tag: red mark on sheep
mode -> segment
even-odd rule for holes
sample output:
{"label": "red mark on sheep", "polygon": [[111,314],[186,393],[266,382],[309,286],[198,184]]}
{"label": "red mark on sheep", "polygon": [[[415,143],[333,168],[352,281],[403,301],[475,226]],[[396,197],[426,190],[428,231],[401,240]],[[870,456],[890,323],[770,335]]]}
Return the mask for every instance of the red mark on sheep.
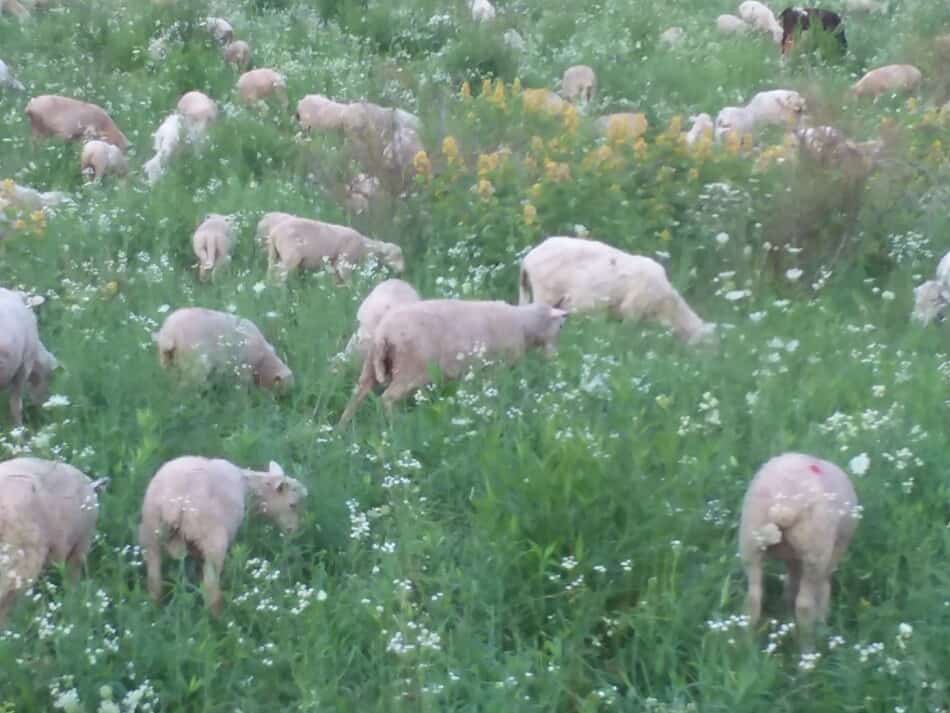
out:
{"label": "red mark on sheep", "polygon": [[816,464],[812,464],[808,467],[814,474],[819,475],[822,473],[821,468]]}

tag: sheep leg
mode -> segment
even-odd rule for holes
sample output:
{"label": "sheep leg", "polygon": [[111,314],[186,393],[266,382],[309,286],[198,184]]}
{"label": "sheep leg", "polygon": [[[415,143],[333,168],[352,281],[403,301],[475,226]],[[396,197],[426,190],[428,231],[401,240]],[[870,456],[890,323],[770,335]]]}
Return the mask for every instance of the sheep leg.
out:
{"label": "sheep leg", "polygon": [[203,575],[202,586],[206,600],[206,604],[213,618],[219,617],[222,608],[223,600],[220,584],[220,576],[222,571],[226,549],[219,543],[206,553],[203,559]]}
{"label": "sheep leg", "polygon": [[16,598],[17,590],[15,589],[10,589],[1,595],[0,596],[0,630],[5,625],[6,620]]}
{"label": "sheep leg", "polygon": [[761,615],[763,591],[763,566],[761,556],[745,562],[746,575],[748,580],[748,590],[746,599],[745,610],[749,620],[749,625],[751,629],[757,625]]}
{"label": "sheep leg", "polygon": [[22,410],[23,406],[21,389],[16,386],[11,387],[11,392],[9,401],[12,420],[14,425],[18,427],[23,425]]}
{"label": "sheep leg", "polygon": [[337,427],[341,428],[347,424],[352,418],[357,409],[373,389],[374,383],[374,379],[361,379],[356,390],[344,410]]}
{"label": "sheep leg", "polygon": [[791,559],[786,562],[787,571],[784,586],[783,597],[787,608],[792,609],[795,607],[802,574],[802,566],[800,561]]}
{"label": "sheep leg", "polygon": [[76,547],[68,556],[65,561],[66,577],[73,586],[78,583],[85,558],[85,553],[80,547]]}
{"label": "sheep leg", "polygon": [[393,380],[383,393],[381,397],[388,416],[392,417],[393,407],[394,403],[406,397],[419,388],[426,384],[426,380],[411,379],[406,381]]}
{"label": "sheep leg", "polygon": [[831,580],[830,575],[821,583],[818,605],[818,620],[822,623],[826,623],[829,610],[831,590]]}
{"label": "sheep leg", "polygon": [[147,586],[149,595],[153,602],[158,604],[161,598],[162,592],[161,567],[162,560],[160,543],[155,542],[143,547],[143,554],[147,569]]}
{"label": "sheep leg", "polygon": [[822,581],[813,568],[806,567],[804,574],[801,580],[795,604],[796,621],[799,632],[799,640],[803,651],[808,652],[814,650],[815,626],[822,593]]}

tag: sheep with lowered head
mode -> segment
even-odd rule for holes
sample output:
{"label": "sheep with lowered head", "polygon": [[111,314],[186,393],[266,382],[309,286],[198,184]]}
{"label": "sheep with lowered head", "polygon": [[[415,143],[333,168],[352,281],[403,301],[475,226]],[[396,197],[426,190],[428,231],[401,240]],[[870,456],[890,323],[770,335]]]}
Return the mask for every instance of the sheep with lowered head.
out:
{"label": "sheep with lowered head", "polygon": [[785,598],[788,605],[793,606],[802,644],[807,650],[812,647],[815,621],[824,621],[828,613],[831,589],[831,577],[852,539],[860,514],[858,499],[847,475],[836,465],[809,455],[786,453],[767,461],[758,471],[749,486],[743,502],[739,533],[739,552],[748,580],[746,611],[751,626],[755,627],[761,615],[763,591],[763,563],[766,558],[782,560],[786,565]]}
{"label": "sheep with lowered head", "polygon": [[30,587],[48,565],[65,564],[67,575],[73,581],[77,580],[94,537],[98,511],[98,491],[109,481],[108,477],[93,481],[69,464],[30,457],[21,457],[0,463],[0,627],[2,627],[18,593]]}
{"label": "sheep with lowered head", "polygon": [[250,500],[249,512],[269,519],[285,532],[294,533],[299,527],[299,506],[307,496],[307,489],[297,480],[285,475],[281,467],[272,461],[267,473],[243,469],[226,460],[184,456],[167,462],[155,473],[146,490],[139,529],[139,539],[147,569],[147,586],[150,597],[157,604],[162,597],[161,569],[163,548],[172,558],[182,559],[188,554],[202,561],[203,573],[202,583],[206,604],[213,617],[219,616],[223,603],[220,579],[226,555],[245,517],[246,506]]}
{"label": "sheep with lowered head", "polygon": [[128,171],[128,162],[119,148],[107,142],[98,140],[90,140],[83,145],[80,162],[81,173],[87,181],[98,181],[107,175],[122,176],[126,175]]}
{"label": "sheep with lowered head", "polygon": [[396,278],[386,280],[376,286],[363,301],[357,311],[357,330],[348,342],[344,350],[344,356],[351,357],[355,354],[359,356],[360,360],[364,359],[370,347],[375,329],[384,316],[394,307],[420,301],[420,297],[416,290],[408,283]]}
{"label": "sheep with lowered head", "polygon": [[579,102],[586,104],[591,102],[595,94],[597,82],[596,74],[590,66],[584,65],[574,65],[565,70],[561,80],[560,96],[571,102]]}
{"label": "sheep with lowered head", "polygon": [[267,249],[267,238],[271,230],[280,222],[288,218],[296,218],[299,216],[284,212],[275,211],[266,213],[261,217],[256,226],[255,239],[263,248]]}
{"label": "sheep with lowered head", "polygon": [[124,152],[129,145],[127,139],[108,114],[100,107],[94,104],[67,97],[55,95],[41,95],[32,98],[26,105],[25,112],[30,122],[33,138],[54,136],[67,141],[87,140],[95,138],[109,142]]}
{"label": "sheep with lowered head", "polygon": [[937,268],[935,279],[926,281],[914,289],[915,303],[912,318],[925,326],[934,320],[942,321],[950,303],[950,251],[940,261]]}
{"label": "sheep with lowered head", "polygon": [[239,101],[246,105],[253,105],[274,98],[282,107],[286,107],[288,103],[286,78],[281,74],[269,68],[258,68],[246,72],[239,77],[236,87]]}
{"label": "sheep with lowered head", "polygon": [[249,44],[242,40],[237,40],[229,43],[223,48],[222,52],[225,62],[243,71],[248,69],[251,63],[251,50]]}
{"label": "sheep with lowered head", "polygon": [[550,357],[556,354],[558,337],[567,312],[544,304],[513,306],[500,301],[426,300],[401,305],[388,310],[376,327],[356,390],[346,407],[339,423],[340,428],[350,420],[358,407],[376,385],[386,385],[381,399],[389,412],[394,403],[430,383],[432,366],[437,366],[446,379],[458,379],[470,368],[490,360],[499,360],[510,366],[519,361],[529,349],[540,348]]}
{"label": "sheep with lowered head", "polygon": [[678,338],[690,345],[716,342],[715,324],[702,321],[670,283],[662,265],[647,257],[630,254],[599,241],[569,237],[549,237],[526,254],[521,262],[519,289],[519,303],[540,302],[562,307],[569,312],[606,311],[609,315],[622,320],[651,320],[670,327]]}
{"label": "sheep with lowered head", "polygon": [[211,273],[215,273],[220,266],[230,260],[230,251],[235,239],[235,233],[233,217],[213,213],[207,215],[195,231],[192,239],[193,249],[198,261],[199,279],[203,280]]}
{"label": "sheep with lowered head", "polygon": [[852,94],[859,97],[875,97],[885,94],[908,92],[916,89],[922,81],[922,72],[913,65],[905,64],[894,64],[872,69],[853,85],[851,89]]}
{"label": "sheep with lowered head", "polygon": [[784,30],[772,11],[765,5],[757,0],[745,0],[738,8],[739,17],[753,29],[768,34],[777,45],[781,44]]}
{"label": "sheep with lowered head", "polygon": [[0,287],[0,389],[4,388],[9,391],[9,402],[12,421],[17,426],[22,425],[23,392],[25,388],[32,401],[41,402],[46,398],[52,373],[59,363],[40,341],[36,318],[31,307],[42,303],[42,298],[27,298],[21,293]]}

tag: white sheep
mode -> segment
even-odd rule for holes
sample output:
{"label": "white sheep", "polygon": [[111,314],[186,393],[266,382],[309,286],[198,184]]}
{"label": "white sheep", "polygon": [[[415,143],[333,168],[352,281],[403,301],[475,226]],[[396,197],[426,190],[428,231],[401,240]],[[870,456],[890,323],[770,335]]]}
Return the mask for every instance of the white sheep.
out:
{"label": "white sheep", "polygon": [[754,133],[755,121],[751,113],[745,107],[729,106],[720,110],[715,119],[714,130],[715,140],[720,141],[731,134],[740,138]]}
{"label": "white sheep", "polygon": [[22,457],[0,463],[0,627],[2,627],[18,593],[32,585],[47,566],[64,563],[69,580],[77,581],[93,540],[98,513],[98,491],[108,483],[108,478],[92,481],[76,468],[64,463],[29,457]]}
{"label": "white sheep", "polygon": [[117,147],[107,142],[99,140],[92,140],[85,143],[81,152],[80,165],[81,173],[87,181],[100,181],[105,175],[124,176],[128,173],[128,163],[122,151]]}
{"label": "white sheep", "polygon": [[621,320],[653,320],[670,327],[678,338],[690,345],[716,341],[715,326],[700,319],[669,281],[662,265],[647,257],[630,254],[599,241],[567,237],[550,237],[528,252],[521,261],[519,285],[519,303],[540,302],[562,307],[570,312],[604,311]]}
{"label": "white sheep", "polygon": [[349,357],[358,356],[360,360],[364,359],[370,347],[375,330],[381,320],[393,307],[419,301],[420,297],[416,290],[408,283],[399,279],[388,279],[377,285],[363,301],[357,311],[357,329],[348,342],[344,350],[344,356]]}
{"label": "white sheep", "polygon": [[760,92],[755,95],[745,107],[725,107],[718,114],[715,123],[715,137],[719,141],[732,132],[739,136],[752,135],[758,127],[765,125],[776,125],[795,128],[803,122],[807,114],[807,102],[797,91],[780,89]]}
{"label": "white sheep", "polygon": [[183,119],[177,111],[168,115],[153,135],[153,148],[155,155],[143,164],[143,169],[150,184],[154,184],[161,178],[174,156],[179,152],[183,135]]}
{"label": "white sheep", "polygon": [[926,281],[914,289],[915,303],[912,318],[925,325],[935,320],[942,321],[945,312],[950,304],[950,251],[939,262],[936,272],[935,279]]}
{"label": "white sheep", "polygon": [[690,117],[691,123],[691,127],[686,136],[686,141],[687,145],[692,146],[704,136],[709,136],[710,138],[714,135],[715,127],[714,123],[710,115],[706,113],[701,113]]}
{"label": "white sheep", "polygon": [[306,487],[296,479],[286,476],[280,466],[272,461],[267,472],[243,469],[226,460],[191,456],[183,456],[167,462],[155,473],[145,492],[138,537],[147,569],[147,586],[150,597],[157,605],[162,595],[162,550],[175,559],[182,559],[189,554],[202,561],[203,572],[202,583],[206,605],[213,616],[219,616],[223,601],[220,579],[226,555],[245,517],[246,506],[250,505],[248,512],[269,519],[285,532],[294,533],[299,527],[299,507],[308,493]]}
{"label": "white sheep", "polygon": [[753,627],[758,623],[761,614],[763,591],[763,563],[766,558],[779,559],[786,563],[785,597],[788,605],[794,605],[796,620],[804,648],[811,649],[816,621],[824,621],[828,613],[831,589],[831,577],[852,539],[860,514],[858,499],[847,475],[836,465],[812,456],[796,453],[785,453],[766,462],[758,471],[749,486],[743,502],[739,534],[739,552],[748,581],[746,612]]}
{"label": "white sheep", "polygon": [[565,70],[561,80],[560,96],[570,102],[579,102],[586,104],[591,102],[596,91],[597,80],[595,71],[590,66],[584,65],[574,65]]}
{"label": "white sheep", "polygon": [[205,28],[219,45],[225,46],[234,40],[234,31],[232,25],[227,21],[222,18],[216,17],[207,17],[205,21]]}
{"label": "white sheep", "polygon": [[723,34],[730,35],[736,35],[745,34],[752,30],[751,26],[742,19],[734,15],[728,14],[722,14],[717,17],[716,24],[718,31]]}
{"label": "white sheep", "polygon": [[230,261],[230,251],[235,239],[235,231],[233,217],[213,213],[207,215],[195,231],[192,238],[193,249],[198,261],[199,279],[204,280],[208,275],[216,273],[220,266]]}
{"label": "white sheep", "polygon": [[346,283],[353,268],[371,257],[376,257],[396,272],[404,271],[405,265],[401,249],[397,245],[369,239],[350,227],[302,218],[282,220],[272,227],[267,237],[269,268],[285,278],[290,271],[301,269],[317,270],[328,264],[338,282]]}
{"label": "white sheep", "polygon": [[218,113],[217,104],[211,98],[199,91],[191,91],[186,93],[180,98],[176,108],[177,112],[182,117],[182,128],[189,143],[198,144],[206,138],[209,128],[217,119]]}
{"label": "white sheep", "polygon": [[229,43],[225,46],[222,52],[224,60],[240,70],[245,70],[251,65],[251,50],[249,44],[242,40],[237,40]]}
{"label": "white sheep", "polygon": [[894,64],[873,69],[868,72],[852,86],[851,91],[857,97],[875,97],[885,94],[911,91],[917,88],[922,80],[922,72],[913,65],[905,64]]}
{"label": "white sheep", "polygon": [[279,357],[254,323],[231,314],[203,308],[182,308],[171,313],[153,338],[156,344],[160,365],[164,368],[174,366],[185,376],[198,382],[204,382],[212,372],[228,373],[244,383],[252,382],[261,388],[285,391],[293,386],[294,378],[292,372]]}
{"label": "white sheep", "polygon": [[269,68],[258,68],[246,72],[239,77],[236,88],[239,100],[246,105],[251,105],[274,98],[282,107],[286,107],[288,103],[286,78],[281,74]]}
{"label": "white sheep", "polygon": [[32,401],[41,403],[46,397],[52,372],[57,368],[58,362],[47,350],[40,339],[36,319],[31,307],[41,303],[43,298],[27,300],[22,293],[0,287],[0,388],[8,388],[10,410],[13,423],[18,426],[22,425],[23,392],[25,387]]}
{"label": "white sheep", "polygon": [[776,44],[780,44],[783,36],[783,30],[772,11],[764,4],[755,0],[745,0],[738,8],[739,17],[752,28],[769,35]]}
{"label": "white sheep", "polygon": [[338,427],[345,425],[376,385],[386,385],[382,400],[388,412],[392,410],[392,404],[431,382],[431,367],[438,367],[443,377],[452,380],[460,378],[470,368],[492,360],[501,361],[510,366],[520,360],[529,349],[540,348],[549,358],[556,354],[558,337],[566,315],[566,311],[541,304],[514,306],[499,301],[427,300],[400,305],[389,310],[377,325],[365,360],[357,387],[342,415]]}
{"label": "white sheep", "polygon": [[488,0],[470,0],[469,4],[471,15],[473,20],[480,23],[493,21],[496,16],[496,10],[493,4]]}
{"label": "white sheep", "polygon": [[54,136],[69,141],[86,140],[96,138],[109,142],[124,152],[128,146],[128,140],[105,111],[97,105],[66,97],[54,95],[41,95],[31,99],[26,105],[25,112],[29,120],[33,137],[37,138]]}
{"label": "white sheep", "polygon": [[25,91],[24,85],[15,78],[6,63],[0,60],[0,88],[10,89],[21,92]]}

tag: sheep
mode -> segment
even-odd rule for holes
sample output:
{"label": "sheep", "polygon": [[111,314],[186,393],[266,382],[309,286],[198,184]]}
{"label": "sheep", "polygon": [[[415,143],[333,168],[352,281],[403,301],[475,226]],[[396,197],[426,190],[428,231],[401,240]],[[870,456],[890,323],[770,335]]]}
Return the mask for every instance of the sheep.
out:
{"label": "sheep", "polygon": [[483,23],[490,22],[494,20],[496,16],[496,10],[493,4],[488,0],[470,0],[469,6],[472,18],[475,22]]}
{"label": "sheep", "polygon": [[257,224],[255,237],[256,241],[265,249],[267,248],[267,238],[272,228],[285,219],[300,217],[295,215],[283,212],[268,212],[263,215]]}
{"label": "sheep", "polygon": [[792,90],[772,90],[757,93],[745,107],[724,107],[717,116],[715,123],[715,137],[718,142],[727,134],[734,133],[740,136],[753,134],[760,125],[799,125],[807,114],[807,103],[799,93]]}
{"label": "sheep", "polygon": [[15,426],[22,426],[23,391],[25,387],[32,401],[41,403],[48,395],[48,386],[52,373],[58,366],[57,360],[45,347],[39,337],[37,321],[31,307],[43,302],[41,298],[27,300],[22,293],[0,287],[0,387],[9,389],[9,403],[12,420]]}
{"label": "sheep", "polygon": [[148,182],[153,185],[161,178],[173,158],[180,153],[184,145],[199,145],[206,139],[210,125],[216,121],[218,114],[217,104],[210,97],[198,91],[191,91],[183,95],[179,100],[175,111],[168,115],[153,135],[153,149],[156,154],[143,165]]}
{"label": "sheep", "polygon": [[28,210],[38,210],[52,207],[71,201],[65,193],[56,191],[42,192],[27,186],[22,186],[12,181],[12,180],[0,182],[0,210],[8,205]]}
{"label": "sheep", "polygon": [[393,176],[402,181],[414,173],[413,159],[424,148],[416,131],[410,128],[399,128],[394,133],[391,140],[384,148],[381,156],[384,168]]}
{"label": "sheep", "polygon": [[754,116],[744,107],[727,106],[720,110],[715,119],[714,132],[715,139],[719,141],[731,133],[741,138],[741,137],[753,134],[755,127]]}
{"label": "sheep", "polygon": [[783,36],[783,30],[772,11],[764,4],[755,0],[745,0],[738,8],[739,17],[753,29],[769,34],[776,44],[780,44]]}
{"label": "sheep", "polygon": [[588,65],[576,65],[568,68],[564,73],[561,80],[560,96],[570,102],[580,102],[586,104],[591,102],[595,93],[597,81],[595,71]]}
{"label": "sheep", "polygon": [[629,254],[600,241],[567,237],[549,237],[526,254],[521,262],[519,282],[519,305],[537,301],[563,308],[570,312],[588,312],[604,310],[613,317],[623,320],[653,320],[670,327],[678,338],[689,345],[716,344],[715,325],[700,319],[669,281],[662,265],[647,257]]}
{"label": "sheep", "polygon": [[214,41],[220,45],[225,46],[234,41],[234,31],[232,25],[227,21],[222,18],[214,17],[208,17],[205,21],[205,28],[211,35]]}
{"label": "sheep", "polygon": [[128,163],[122,152],[115,146],[107,142],[98,140],[91,140],[84,144],[81,154],[80,165],[81,173],[87,181],[100,181],[105,175],[125,176],[128,171]]}
{"label": "sheep", "polygon": [[149,482],[144,497],[138,537],[147,569],[147,589],[152,602],[159,604],[162,593],[162,550],[175,559],[183,559],[187,554],[202,561],[202,586],[207,607],[213,617],[220,616],[223,600],[220,585],[220,577],[227,552],[244,520],[246,503],[250,501],[249,512],[270,520],[286,533],[294,533],[299,527],[299,507],[308,494],[307,488],[299,481],[286,475],[280,466],[272,461],[267,472],[244,469],[226,460],[183,455],[163,464]]}
{"label": "sheep", "polygon": [[950,302],[950,251],[939,261],[934,280],[928,280],[914,289],[915,303],[912,318],[925,326],[934,320],[942,322]]}
{"label": "sheep", "polygon": [[29,17],[30,14],[28,9],[21,4],[18,0],[0,0],[0,15],[6,14],[23,19]]}
{"label": "sheep", "polygon": [[204,381],[214,371],[231,371],[242,384],[252,382],[261,388],[287,391],[293,386],[294,378],[292,372],[279,357],[254,323],[231,314],[203,308],[181,308],[170,314],[153,338],[157,347],[160,365],[164,368],[174,366],[185,376],[198,382]]}
{"label": "sheep", "polygon": [[156,154],[142,165],[149,183],[153,185],[160,179],[171,160],[179,151],[184,128],[182,116],[177,112],[173,112],[166,117],[153,135],[153,149]]}
{"label": "sheep", "polygon": [[230,250],[235,238],[235,231],[232,217],[213,213],[207,215],[193,234],[192,243],[194,252],[198,259],[199,279],[205,280],[209,272],[214,274],[220,266],[230,260]]}
{"label": "sheep", "polygon": [[556,355],[558,337],[566,315],[566,311],[543,304],[514,306],[500,301],[426,300],[400,305],[389,310],[376,326],[356,389],[341,417],[338,429],[348,423],[361,403],[377,384],[386,386],[381,399],[390,413],[394,403],[429,383],[431,379],[431,367],[436,366],[446,379],[457,380],[471,367],[489,360],[500,360],[510,366],[518,362],[529,349],[540,348],[549,359]]}
{"label": "sheep", "polygon": [[0,463],[0,628],[4,623],[18,593],[30,587],[48,565],[64,564],[68,578],[74,582],[78,579],[94,537],[98,511],[98,492],[109,482],[108,477],[93,481],[76,468],[68,464],[31,457],[20,457]]}
{"label": "sheep", "polygon": [[346,104],[340,103],[318,94],[305,95],[299,100],[294,117],[299,123],[302,129],[306,131],[337,131],[344,128],[344,115],[347,108]]}
{"label": "sheep", "polygon": [[380,321],[393,307],[401,305],[420,301],[420,297],[416,290],[408,283],[399,279],[388,279],[377,285],[363,301],[357,311],[357,329],[348,342],[343,352],[346,357],[358,356],[360,360],[365,359],[366,354],[372,342],[374,332]]}
{"label": "sheep", "polygon": [[708,113],[702,113],[690,117],[691,123],[691,127],[686,136],[686,141],[687,145],[692,146],[704,136],[707,135],[711,137],[714,134],[715,126],[712,119]]}
{"label": "sheep", "polygon": [[668,48],[676,48],[681,46],[685,40],[686,36],[685,30],[681,27],[677,26],[673,26],[662,32],[659,37],[659,43]]}
{"label": "sheep", "polygon": [[225,46],[222,52],[225,62],[243,71],[247,69],[251,63],[251,50],[249,44],[242,40],[237,40],[229,43]]}
{"label": "sheep", "polygon": [[723,14],[718,16],[716,22],[717,30],[722,34],[731,35],[746,34],[753,28],[741,18],[730,14]]}
{"label": "sheep", "polygon": [[851,87],[851,93],[858,97],[875,97],[885,94],[914,91],[922,81],[922,72],[913,65],[905,64],[894,64],[873,69],[868,72]]}
{"label": "sheep", "polygon": [[607,137],[609,141],[616,142],[637,139],[645,133],[648,127],[648,122],[644,113],[624,112],[617,112],[599,117],[595,122],[595,127],[598,132]]}
{"label": "sheep", "polygon": [[20,92],[24,92],[25,88],[23,84],[16,79],[6,63],[0,60],[0,88],[4,88],[14,90]]}
{"label": "sheep", "polygon": [[847,52],[847,42],[844,28],[840,15],[831,11],[812,7],[787,7],[779,14],[778,21],[782,27],[781,52],[783,56],[787,54],[794,44],[796,33],[804,33],[808,31],[813,21],[819,23],[824,31],[833,34],[842,52]]}
{"label": "sheep", "polygon": [[217,104],[211,98],[199,91],[191,91],[184,94],[179,100],[176,107],[178,113],[182,119],[182,127],[190,144],[196,143],[204,139],[211,124],[216,121],[218,114]]}
{"label": "sheep", "polygon": [[803,647],[808,650],[812,647],[815,623],[826,619],[829,607],[832,575],[852,539],[860,513],[858,500],[848,476],[836,465],[809,455],[797,453],[785,453],[766,462],[755,475],[744,497],[739,532],[739,552],[748,581],[746,609],[750,625],[754,627],[760,619],[763,593],[763,561],[767,558],[783,560],[786,564],[785,597],[788,606],[793,605]]}
{"label": "sheep", "polygon": [[128,146],[128,140],[106,112],[97,105],[66,97],[54,95],[41,95],[31,99],[26,105],[25,112],[30,122],[32,135],[36,138],[55,136],[67,141],[74,141],[82,139],[101,139],[114,145],[124,152]]}
{"label": "sheep", "polygon": [[288,103],[286,80],[284,76],[271,69],[265,68],[258,68],[246,72],[239,77],[237,84],[238,99],[246,105],[253,105],[257,103],[274,97],[282,107],[286,107]]}
{"label": "sheep", "polygon": [[377,257],[397,273],[404,272],[405,266],[402,252],[398,245],[373,240],[348,227],[309,219],[296,218],[279,221],[270,231],[267,237],[269,268],[285,278],[290,271],[298,269],[320,269],[326,260],[339,283],[347,282],[353,267],[370,257]]}

